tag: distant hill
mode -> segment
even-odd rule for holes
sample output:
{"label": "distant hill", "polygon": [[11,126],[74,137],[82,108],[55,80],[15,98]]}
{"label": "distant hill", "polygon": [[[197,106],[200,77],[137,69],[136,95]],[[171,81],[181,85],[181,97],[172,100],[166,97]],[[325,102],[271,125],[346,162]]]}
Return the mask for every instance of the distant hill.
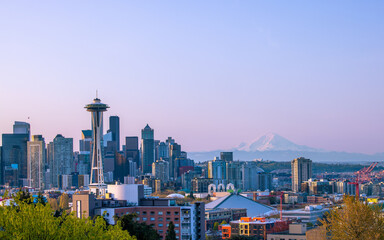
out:
{"label": "distant hill", "polygon": [[260,159],[278,161],[289,161],[298,157],[305,157],[317,162],[344,163],[346,162],[351,163],[356,163],[378,161],[384,161],[384,153],[380,153],[372,155],[357,153],[339,152],[313,148],[307,146],[295,144],[287,139],[276,134],[271,133],[261,137],[250,143],[241,143],[238,147],[228,150],[219,150],[204,152],[192,152],[188,153],[189,157],[199,162],[204,161],[211,160],[215,157],[220,156],[220,152],[225,151],[232,151],[234,155],[234,160],[239,160],[250,161],[256,159]]}

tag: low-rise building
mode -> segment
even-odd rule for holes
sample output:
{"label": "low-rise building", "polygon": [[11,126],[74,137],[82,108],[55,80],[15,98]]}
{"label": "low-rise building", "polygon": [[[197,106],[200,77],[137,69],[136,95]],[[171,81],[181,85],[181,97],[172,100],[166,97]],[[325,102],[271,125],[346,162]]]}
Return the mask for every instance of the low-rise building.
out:
{"label": "low-rise building", "polygon": [[313,204],[319,204],[328,203],[330,202],[330,198],[322,196],[307,196],[307,202]]}
{"label": "low-rise building", "polygon": [[278,219],[255,218],[247,217],[243,217],[239,220],[230,222],[231,229],[230,232],[226,232],[224,239],[228,239],[228,235],[230,235],[229,237],[240,235],[240,236],[251,237],[256,240],[267,240],[267,234],[285,231],[289,229],[289,225],[290,221],[285,221]]}
{"label": "low-rise building", "polygon": [[303,223],[291,223],[293,224],[289,224],[289,230],[287,231],[275,233],[271,233],[267,235],[267,239],[270,240],[293,240],[291,239],[300,240],[306,240],[307,225]]}
{"label": "low-rise building", "polygon": [[206,209],[205,212],[205,225],[207,230],[212,229],[213,229],[215,223],[217,222],[220,224],[224,221],[227,223],[234,220],[238,220],[242,217],[246,217],[247,215],[247,209],[243,208],[218,208],[216,209]]}
{"label": "low-rise building", "polygon": [[304,223],[313,223],[313,224],[317,223],[318,219],[321,219],[324,215],[330,209],[324,208],[320,205],[309,205],[311,206],[307,206],[303,209],[291,210],[287,210],[283,211],[283,218],[286,219],[296,220],[300,220]]}

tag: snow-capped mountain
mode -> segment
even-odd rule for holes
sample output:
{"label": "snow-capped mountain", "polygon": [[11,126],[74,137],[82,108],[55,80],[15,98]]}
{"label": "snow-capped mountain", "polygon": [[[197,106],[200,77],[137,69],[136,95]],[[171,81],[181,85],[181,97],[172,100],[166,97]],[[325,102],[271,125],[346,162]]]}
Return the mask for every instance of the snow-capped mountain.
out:
{"label": "snow-capped mountain", "polygon": [[346,162],[350,163],[352,162],[357,163],[373,161],[381,161],[384,157],[384,153],[371,155],[358,153],[339,152],[313,148],[303,145],[299,145],[292,142],[285,138],[273,133],[269,133],[249,143],[242,143],[235,148],[218,150],[203,152],[194,152],[188,153],[188,156],[197,161],[205,161],[214,159],[214,157],[220,156],[220,152],[232,151],[235,159],[249,161],[256,159],[261,159],[279,161],[290,161],[295,158],[300,157],[305,157],[317,162],[326,162],[337,163]]}
{"label": "snow-capped mountain", "polygon": [[235,150],[242,151],[252,152],[261,151],[311,151],[317,152],[323,150],[313,148],[303,145],[299,145],[294,143],[283,137],[273,133],[269,133],[247,144],[245,143],[240,144]]}

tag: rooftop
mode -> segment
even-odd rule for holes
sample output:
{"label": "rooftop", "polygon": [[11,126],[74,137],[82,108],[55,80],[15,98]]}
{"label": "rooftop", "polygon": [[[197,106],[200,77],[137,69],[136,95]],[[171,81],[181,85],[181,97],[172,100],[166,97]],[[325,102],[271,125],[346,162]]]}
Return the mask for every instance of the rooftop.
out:
{"label": "rooftop", "polygon": [[243,196],[235,194],[231,194],[218,199],[214,201],[207,204],[206,204],[205,208],[207,209],[228,208],[237,208],[241,207],[247,209],[247,214],[254,217],[259,216],[264,216],[272,214],[276,212],[276,209],[266,205],[262,204],[261,204]]}

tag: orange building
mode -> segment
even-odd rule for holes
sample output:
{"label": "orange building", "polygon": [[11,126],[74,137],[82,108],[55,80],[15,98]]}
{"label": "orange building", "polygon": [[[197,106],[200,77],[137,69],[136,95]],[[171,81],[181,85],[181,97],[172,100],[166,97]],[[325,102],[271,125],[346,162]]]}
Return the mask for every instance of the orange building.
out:
{"label": "orange building", "polygon": [[220,225],[219,228],[219,229],[222,233],[222,239],[230,239],[231,237],[231,225],[229,224],[222,224],[224,225]]}

